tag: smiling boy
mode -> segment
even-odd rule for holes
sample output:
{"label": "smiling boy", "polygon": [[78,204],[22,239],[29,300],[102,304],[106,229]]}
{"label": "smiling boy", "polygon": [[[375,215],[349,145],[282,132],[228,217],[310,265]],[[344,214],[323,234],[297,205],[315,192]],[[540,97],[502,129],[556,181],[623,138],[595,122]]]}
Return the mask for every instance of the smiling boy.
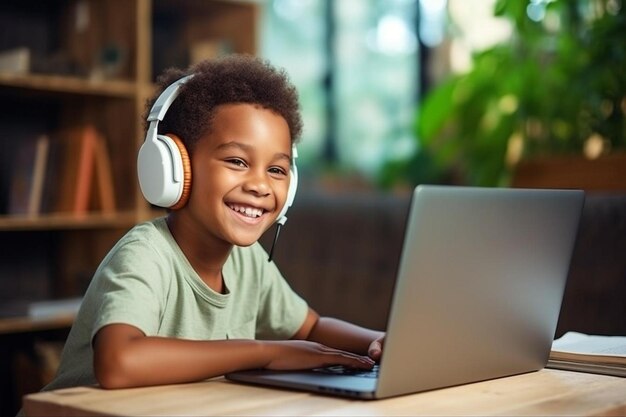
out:
{"label": "smiling boy", "polygon": [[245,56],[233,55],[219,60],[202,62],[186,71],[169,70],[158,80],[163,89],[185,76],[194,74],[183,86],[159,126],[159,132],[180,139],[190,159],[190,190],[184,201],[164,217],[145,222],[133,228],[112,248],[95,273],[65,347],[57,377],[46,389],[99,383],[105,389],[196,381],[243,369],[305,369],[337,364],[370,369],[381,354],[383,333],[367,329],[336,319],[320,317],[288,285],[257,241],[264,232],[273,225],[285,205],[291,178],[292,150],[301,133],[301,122],[296,91],[285,74],[261,59]]}

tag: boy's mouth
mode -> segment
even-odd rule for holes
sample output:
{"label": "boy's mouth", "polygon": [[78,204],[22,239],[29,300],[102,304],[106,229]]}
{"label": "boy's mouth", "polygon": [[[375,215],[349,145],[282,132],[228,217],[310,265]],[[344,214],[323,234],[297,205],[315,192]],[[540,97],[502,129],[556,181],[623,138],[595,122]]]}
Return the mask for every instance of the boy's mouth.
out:
{"label": "boy's mouth", "polygon": [[265,209],[244,205],[239,204],[227,203],[229,208],[237,213],[246,217],[252,218],[256,218],[260,217],[265,213]]}

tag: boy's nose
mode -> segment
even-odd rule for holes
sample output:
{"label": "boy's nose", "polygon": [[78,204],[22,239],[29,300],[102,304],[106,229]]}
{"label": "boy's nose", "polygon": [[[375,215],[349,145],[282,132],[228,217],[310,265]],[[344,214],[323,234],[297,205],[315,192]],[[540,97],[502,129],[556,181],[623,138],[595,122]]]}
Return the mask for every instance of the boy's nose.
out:
{"label": "boy's nose", "polygon": [[247,192],[251,192],[259,196],[265,196],[270,194],[270,188],[269,184],[265,175],[251,173],[246,180],[242,188]]}

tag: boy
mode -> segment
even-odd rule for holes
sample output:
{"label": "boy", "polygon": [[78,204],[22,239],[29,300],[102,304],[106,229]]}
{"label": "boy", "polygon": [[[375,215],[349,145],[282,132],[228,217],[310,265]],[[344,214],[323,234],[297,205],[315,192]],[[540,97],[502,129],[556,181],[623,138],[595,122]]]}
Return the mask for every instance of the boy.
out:
{"label": "boy", "polygon": [[233,55],[217,60],[200,63],[187,71],[169,70],[158,80],[163,89],[185,76],[193,74],[184,84],[158,127],[160,133],[166,133],[189,156],[189,188],[166,216],[136,226],[121,239],[104,259],[94,276],[66,344],[58,374],[46,390],[97,383],[104,388],[118,388],[197,381],[237,370],[257,368],[280,369],[305,369],[337,364],[369,369],[381,355],[383,333],[366,329],[335,319],[319,317],[286,283],[257,240],[276,220],[285,204],[291,176],[292,146],[299,137],[302,128],[296,91],[285,74],[262,60],[247,56]]}

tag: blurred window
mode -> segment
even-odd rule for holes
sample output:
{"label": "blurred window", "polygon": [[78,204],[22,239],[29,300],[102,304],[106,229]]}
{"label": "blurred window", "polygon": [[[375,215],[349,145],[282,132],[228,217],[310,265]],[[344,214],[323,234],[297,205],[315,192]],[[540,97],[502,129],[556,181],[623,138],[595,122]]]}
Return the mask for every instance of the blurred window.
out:
{"label": "blurred window", "polygon": [[265,3],[262,30],[261,55],[278,66],[286,69],[299,92],[303,111],[304,131],[299,150],[299,168],[318,174],[326,167],[359,174],[373,179],[384,162],[412,152],[415,145],[412,129],[418,98],[419,83],[418,0],[271,0]]}

